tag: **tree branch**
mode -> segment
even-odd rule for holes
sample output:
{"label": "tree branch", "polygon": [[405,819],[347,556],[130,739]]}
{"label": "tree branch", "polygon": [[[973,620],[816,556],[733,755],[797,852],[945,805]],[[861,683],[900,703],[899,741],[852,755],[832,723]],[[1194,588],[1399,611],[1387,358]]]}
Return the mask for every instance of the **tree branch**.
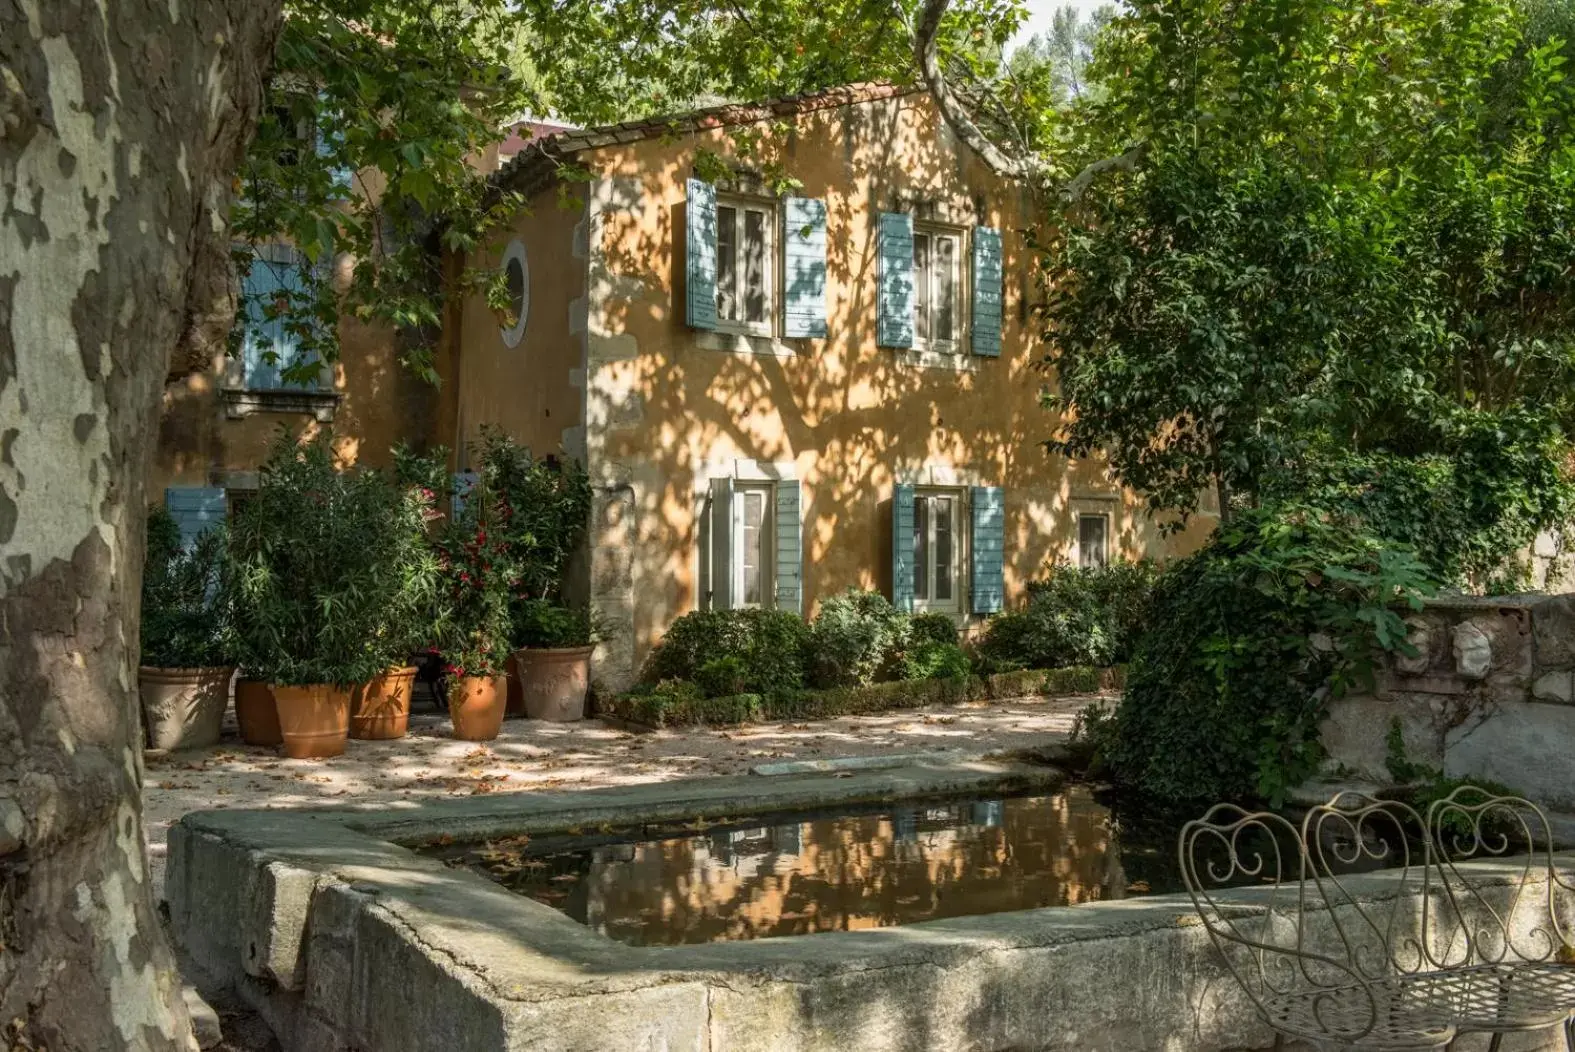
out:
{"label": "tree branch", "polygon": [[955,133],[982,158],[991,169],[1004,176],[1021,179],[1037,173],[1040,167],[1030,158],[1010,156],[991,141],[973,119],[947,83],[938,55],[939,26],[952,0],[925,0],[915,35],[915,56],[926,84],[943,117]]}
{"label": "tree branch", "polygon": [[1101,159],[1091,163],[1070,180],[1062,190],[1062,199],[1069,204],[1078,202],[1096,177],[1105,172],[1113,170],[1133,171],[1147,155],[1150,143],[1146,140],[1140,142],[1118,155]]}

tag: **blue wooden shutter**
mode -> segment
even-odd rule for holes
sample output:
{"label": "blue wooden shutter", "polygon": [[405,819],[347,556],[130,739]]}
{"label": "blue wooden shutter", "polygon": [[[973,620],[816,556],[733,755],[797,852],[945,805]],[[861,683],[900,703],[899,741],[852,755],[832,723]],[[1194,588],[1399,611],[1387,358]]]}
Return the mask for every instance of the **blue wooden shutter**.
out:
{"label": "blue wooden shutter", "polygon": [[[242,286],[244,330],[242,352],[245,388],[249,390],[269,390],[281,387],[279,369],[285,363],[284,330],[282,318],[268,318],[268,313],[284,286],[280,267],[260,252],[255,252]],[[269,362],[266,356],[271,351],[279,356],[275,362]]]}
{"label": "blue wooden shutter", "polygon": [[710,480],[710,590],[709,609],[724,610],[733,608],[733,557],[732,553],[734,486],[731,476]]}
{"label": "blue wooden shutter", "polygon": [[897,484],[894,489],[892,504],[892,603],[898,610],[912,612],[914,600],[914,555],[915,487],[910,484]]}
{"label": "blue wooden shutter", "polygon": [[999,612],[1004,606],[1004,495],[1001,487],[973,487],[971,492],[972,514],[971,552],[972,558],[972,608],[974,613],[987,614]]}
{"label": "blue wooden shutter", "polygon": [[463,512],[470,494],[476,486],[479,480],[479,473],[472,471],[455,472],[452,477],[452,518],[457,520]]}
{"label": "blue wooden shutter", "polygon": [[783,272],[784,276],[783,336],[825,338],[827,334],[826,282],[827,274],[827,210],[824,200],[788,197],[784,202]]}
{"label": "blue wooden shutter", "polygon": [[911,215],[904,213],[881,213],[879,217],[878,246],[878,268],[879,308],[877,342],[880,347],[912,348],[914,334],[913,224]]}
{"label": "blue wooden shutter", "polygon": [[1001,234],[997,229],[980,226],[973,231],[973,260],[971,346],[974,355],[996,357],[1001,354],[1003,253]]}
{"label": "blue wooden shutter", "polygon": [[189,548],[201,533],[225,520],[227,507],[225,490],[219,487],[171,486],[165,490],[165,507],[179,527],[183,545]]}
{"label": "blue wooden shutter", "polygon": [[688,179],[687,184],[686,230],[686,323],[692,328],[714,330],[717,325],[716,282],[717,278],[717,223],[715,187],[698,179]]}
{"label": "blue wooden shutter", "polygon": [[775,485],[775,605],[777,609],[798,613],[802,613],[801,486],[797,480],[781,480]]}

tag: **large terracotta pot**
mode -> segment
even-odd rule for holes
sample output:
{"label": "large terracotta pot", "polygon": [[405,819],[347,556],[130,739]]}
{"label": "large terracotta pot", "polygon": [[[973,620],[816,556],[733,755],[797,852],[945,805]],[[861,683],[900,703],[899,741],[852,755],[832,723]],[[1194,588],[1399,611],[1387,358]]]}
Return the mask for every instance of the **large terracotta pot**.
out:
{"label": "large terracotta pot", "polygon": [[589,683],[589,664],[594,646],[545,649],[529,648],[514,651],[513,660],[517,668],[527,717],[557,722],[569,722],[584,719]]}
{"label": "large terracotta pot", "polygon": [[388,740],[401,738],[406,735],[414,680],[418,670],[413,666],[389,670],[354,688],[351,697],[349,737],[360,740]]}
{"label": "large terracotta pot", "polygon": [[228,686],[234,667],[182,668],[159,668],[143,666],[139,670],[139,692],[149,748],[165,750],[203,748],[217,744],[228,699]]}
{"label": "large terracotta pot", "polygon": [[237,679],[235,687],[235,710],[241,736],[244,742],[251,745],[274,747],[280,745],[282,740],[277,709],[270,684],[265,680]]}
{"label": "large terracotta pot", "polygon": [[501,729],[506,703],[506,676],[499,675],[490,677],[480,676],[455,677],[449,681],[448,700],[454,737],[461,740],[486,741],[496,738]]}
{"label": "large terracotta pot", "polygon": [[291,686],[273,684],[272,689],[277,708],[284,754],[291,758],[327,758],[344,753],[348,730],[350,691],[330,684]]}

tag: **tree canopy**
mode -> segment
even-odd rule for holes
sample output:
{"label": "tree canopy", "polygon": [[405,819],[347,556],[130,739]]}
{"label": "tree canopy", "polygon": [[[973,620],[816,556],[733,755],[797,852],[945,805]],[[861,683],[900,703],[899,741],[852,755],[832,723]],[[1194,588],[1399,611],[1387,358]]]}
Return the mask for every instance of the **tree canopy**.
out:
{"label": "tree canopy", "polygon": [[1089,72],[1100,90],[1083,95],[1058,127],[1062,153],[1051,166],[1064,185],[1093,170],[1045,240],[1052,366],[1059,387],[1048,400],[1067,420],[1050,448],[1075,457],[1105,451],[1122,481],[1144,492],[1154,507],[1191,512],[1210,487],[1248,501],[1311,493],[1419,546],[1445,577],[1490,574],[1506,554],[1567,515],[1570,493],[1562,471],[1575,371],[1575,249],[1570,223],[1575,207],[1575,104],[1556,18],[1499,0],[1376,5],[1334,0],[1168,4],[1143,0],[1109,24]]}

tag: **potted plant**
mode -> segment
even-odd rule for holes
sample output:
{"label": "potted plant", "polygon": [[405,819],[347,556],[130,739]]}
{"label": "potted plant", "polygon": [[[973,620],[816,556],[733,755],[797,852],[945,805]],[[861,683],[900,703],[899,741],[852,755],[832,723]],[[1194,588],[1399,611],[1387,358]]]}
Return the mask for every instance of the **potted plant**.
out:
{"label": "potted plant", "polygon": [[444,657],[449,709],[455,738],[477,741],[492,740],[500,732],[506,704],[505,666],[508,655],[510,567],[495,527],[499,506],[483,476],[438,540],[438,562],[445,584],[446,604],[441,649]]}
{"label": "potted plant", "polygon": [[[590,511],[590,485],[584,469],[572,459],[538,458],[497,429],[484,427],[478,452],[481,472],[497,505],[496,528],[510,574],[511,616],[516,642],[539,649],[582,650],[590,641],[588,620],[576,630],[573,616],[562,602],[567,565],[585,539]],[[532,658],[509,662],[509,714],[535,715],[525,704],[524,667],[533,673],[553,667],[549,677],[554,684],[563,680],[555,665],[567,662],[571,680],[575,667],[588,667],[588,658],[577,654],[545,657],[540,665]],[[544,711],[538,700],[534,711]]]}
{"label": "potted plant", "polygon": [[366,643],[371,664],[381,669],[366,682],[356,684],[351,691],[349,737],[364,740],[388,740],[403,737],[407,731],[412,693],[418,670],[412,659],[413,652],[429,646],[440,632],[444,616],[436,551],[428,535],[430,524],[442,516],[436,509],[437,488],[431,480],[442,471],[432,459],[418,456],[403,447],[394,449],[395,467],[393,486],[384,497],[390,501],[385,546],[388,593]]}
{"label": "potted plant", "polygon": [[232,521],[230,550],[236,584],[235,619],[248,670],[268,680],[275,700],[284,754],[294,758],[324,757],[342,754],[347,739],[351,691],[388,669],[387,650],[378,644],[389,606],[399,594],[402,571],[400,560],[404,499],[387,475],[370,471],[341,471],[336,465],[328,433],[301,442],[282,429],[260,473],[259,489]]}
{"label": "potted plant", "polygon": [[178,525],[163,507],[154,507],[149,512],[141,602],[141,657],[138,677],[140,698],[149,747],[156,749],[204,748],[218,743],[234,665],[226,648],[227,600],[222,570],[224,535],[222,527],[204,532],[190,548],[183,547]]}
{"label": "potted plant", "polygon": [[529,718],[560,722],[576,721],[584,718],[589,684],[589,666],[597,635],[589,612],[546,599],[528,599],[515,603],[511,617],[513,638],[516,648],[513,657],[521,687],[525,715]]}

